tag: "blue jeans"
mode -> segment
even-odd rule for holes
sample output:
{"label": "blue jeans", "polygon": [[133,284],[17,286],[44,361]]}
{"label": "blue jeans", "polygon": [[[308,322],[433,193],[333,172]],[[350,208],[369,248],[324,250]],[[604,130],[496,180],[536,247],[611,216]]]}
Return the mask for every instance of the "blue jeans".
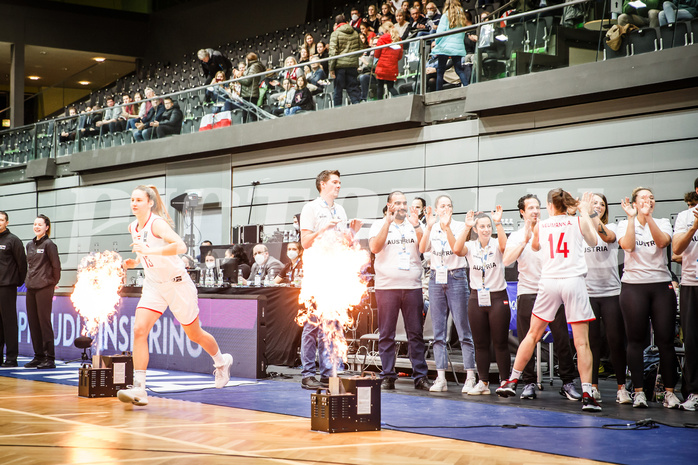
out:
{"label": "blue jeans", "polygon": [[693,17],[691,13],[684,9],[677,9],[676,5],[669,1],[665,1],[663,4],[663,11],[659,12],[658,17],[660,26],[662,26],[673,23],[677,21],[691,20]]}
{"label": "blue jeans", "polygon": [[302,109],[300,106],[295,106],[288,108],[284,109],[284,115],[287,116],[293,115]]}
{"label": "blue jeans", "polygon": [[342,106],[343,94],[343,90],[346,88],[351,104],[358,104],[360,101],[361,92],[358,79],[358,72],[356,68],[335,68],[334,95],[334,105],[337,107]]}
{"label": "blue jeans", "polygon": [[444,84],[444,72],[445,74],[448,59],[451,58],[455,72],[459,77],[462,86],[467,86],[470,81],[470,77],[467,73],[467,68],[462,63],[463,56],[455,56],[451,57],[443,55],[437,55],[437,66],[436,89],[437,91],[442,89]]}
{"label": "blue jeans", "polygon": [[305,378],[315,376],[316,370],[316,351],[318,354],[321,377],[330,377],[332,374],[332,367],[326,345],[326,340],[322,331],[321,325],[317,323],[317,318],[312,314],[304,325],[302,334],[300,354],[302,366],[302,377]]}
{"label": "blue jeans", "polygon": [[465,370],[474,370],[476,366],[472,336],[468,318],[468,301],[470,293],[465,268],[448,271],[447,284],[436,284],[436,271],[432,269],[429,285],[429,299],[434,331],[434,353],[437,370],[445,370],[448,366],[447,347],[447,326],[449,310],[453,318],[458,335],[463,355],[463,362]]}
{"label": "blue jeans", "polygon": [[399,312],[402,311],[405,329],[408,341],[408,353],[413,369],[413,377],[415,381],[428,375],[428,369],[425,357],[425,346],[423,338],[423,320],[422,316],[423,300],[421,289],[399,289],[395,290],[375,290],[375,296],[378,309],[379,349],[382,367],[381,378],[398,378],[395,372],[396,350],[395,335]]}

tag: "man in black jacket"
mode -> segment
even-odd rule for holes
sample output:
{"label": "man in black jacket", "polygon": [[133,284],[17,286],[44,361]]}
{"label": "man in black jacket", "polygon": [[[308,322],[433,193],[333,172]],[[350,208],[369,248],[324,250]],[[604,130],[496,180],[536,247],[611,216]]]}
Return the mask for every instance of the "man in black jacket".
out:
{"label": "man in black jacket", "polygon": [[151,129],[146,129],[144,132],[144,136],[147,140],[149,131],[153,131],[153,139],[158,138],[163,138],[169,135],[176,134],[180,134],[183,120],[183,115],[178,103],[173,101],[170,97],[165,97],[163,100],[165,110],[156,120],[151,123]]}
{"label": "man in black jacket", "polygon": [[27,271],[27,263],[24,247],[19,238],[11,233],[7,227],[9,218],[6,212],[0,210],[0,358],[5,347],[5,358],[2,367],[16,367],[18,352],[18,329],[16,303],[17,295],[17,287],[24,283]]}
{"label": "man in black jacket", "polygon": [[229,59],[219,51],[216,50],[210,49],[203,49],[199,50],[197,55],[200,61],[201,61],[202,73],[204,77],[204,84],[209,84],[213,79],[218,71],[222,71],[225,73],[226,79],[230,79],[233,65]]}

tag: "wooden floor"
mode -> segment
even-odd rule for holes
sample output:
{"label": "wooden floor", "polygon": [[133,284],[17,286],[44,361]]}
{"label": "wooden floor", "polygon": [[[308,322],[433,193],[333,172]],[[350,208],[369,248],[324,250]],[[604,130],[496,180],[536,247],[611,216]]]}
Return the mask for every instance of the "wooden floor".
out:
{"label": "wooden floor", "polygon": [[25,465],[38,464],[225,464],[262,464],[266,463],[311,464],[539,464],[565,463],[570,465],[598,463],[592,461],[386,430],[380,432],[327,434],[310,432],[310,419],[151,397],[148,407],[136,407],[124,404],[114,398],[88,399],[77,397],[77,387],[0,377],[0,463]]}

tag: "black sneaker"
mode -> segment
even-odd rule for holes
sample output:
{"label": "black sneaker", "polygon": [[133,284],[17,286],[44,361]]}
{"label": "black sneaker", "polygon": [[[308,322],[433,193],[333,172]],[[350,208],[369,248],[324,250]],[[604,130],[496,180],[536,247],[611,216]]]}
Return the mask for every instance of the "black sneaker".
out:
{"label": "black sneaker", "polygon": [[320,383],[324,384],[326,387],[329,386],[329,377],[321,377],[320,379]]}
{"label": "black sneaker", "polygon": [[42,361],[36,368],[40,370],[43,369],[55,369],[56,367],[54,360],[50,359],[45,359],[47,360]]}
{"label": "black sneaker", "polygon": [[7,360],[0,365],[2,367],[17,367],[18,365],[17,361],[15,360]]}
{"label": "black sneaker", "polygon": [[381,382],[381,390],[395,390],[395,379],[393,378],[384,378]]}
{"label": "black sneaker", "polygon": [[324,384],[319,381],[314,377],[310,376],[312,377],[307,377],[302,379],[301,384],[302,384],[302,388],[312,390],[323,389],[327,387],[328,386]]}
{"label": "black sneaker", "polygon": [[583,403],[582,410],[584,411],[597,412],[601,412],[602,408],[592,396],[585,392],[584,392],[582,396],[582,405]]}
{"label": "black sneaker", "polygon": [[41,358],[37,358],[35,357],[34,359],[24,365],[25,368],[35,368],[40,364],[41,364],[43,360]]}
{"label": "black sneaker", "polygon": [[517,380],[505,380],[500,387],[496,389],[496,393],[501,397],[507,397],[516,396]]}
{"label": "black sneaker", "polygon": [[427,391],[429,391],[432,385],[429,381],[427,377],[422,377],[415,381],[415,389]]}

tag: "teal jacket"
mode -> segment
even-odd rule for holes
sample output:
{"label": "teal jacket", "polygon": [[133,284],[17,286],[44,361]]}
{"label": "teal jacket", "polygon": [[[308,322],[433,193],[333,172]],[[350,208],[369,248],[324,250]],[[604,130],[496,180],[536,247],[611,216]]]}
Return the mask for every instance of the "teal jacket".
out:
{"label": "teal jacket", "polygon": [[[436,43],[434,48],[431,53],[435,55],[456,56],[466,56],[465,41],[465,33],[458,33],[436,39]],[[450,29],[448,15],[444,14],[441,19],[438,26],[437,33],[445,32]]]}

